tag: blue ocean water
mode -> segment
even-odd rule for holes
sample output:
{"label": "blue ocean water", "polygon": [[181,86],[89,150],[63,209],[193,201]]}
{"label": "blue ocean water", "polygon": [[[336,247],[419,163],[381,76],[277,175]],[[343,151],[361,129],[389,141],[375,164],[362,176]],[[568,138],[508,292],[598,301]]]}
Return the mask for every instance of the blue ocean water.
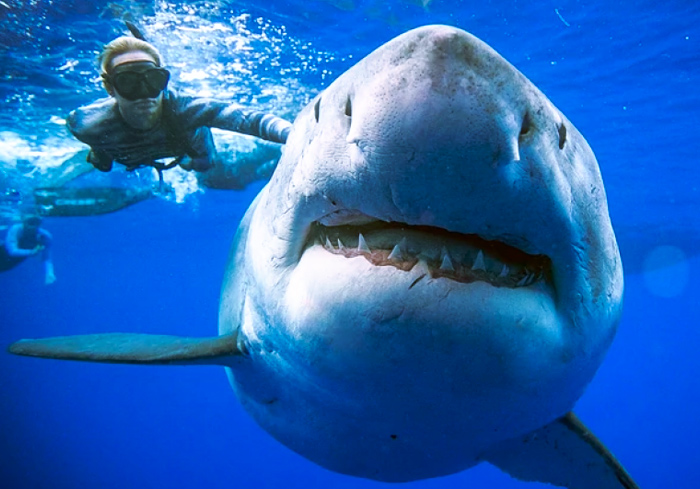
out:
{"label": "blue ocean water", "polygon": [[[0,11],[0,182],[25,194],[84,147],[67,133],[63,122],[67,112],[102,95],[94,60],[102,45],[125,31],[123,19],[139,21],[148,37],[162,49],[181,91],[231,98],[290,118],[337,76],[382,43],[414,26],[442,22],[466,29],[490,44],[542,89],[587,138],[598,157],[626,270],[625,313],[609,356],[576,408],[579,415],[616,455],[643,488],[700,488],[697,458],[700,427],[695,421],[700,389],[698,286],[691,279],[700,271],[700,140],[696,126],[700,121],[700,4],[692,1],[439,1],[318,0],[198,2],[1,0]],[[13,488],[378,487],[384,484],[333,474],[294,454],[264,433],[238,405],[221,368],[136,367],[33,360],[0,353],[0,486]],[[0,276],[0,345],[5,346],[22,337],[116,331],[202,336],[216,333],[219,290],[230,243],[240,218],[264,182],[257,182],[242,191],[199,190],[187,182],[174,182],[178,195],[146,201],[110,215],[46,219],[44,225],[53,235],[57,283],[45,287],[39,260],[31,260]],[[486,465],[449,477],[405,485],[409,487],[528,487]],[[216,133],[224,146],[238,144],[229,135]],[[2,219],[11,220],[13,203],[2,207]],[[108,176],[128,184],[133,176],[122,174]]]}

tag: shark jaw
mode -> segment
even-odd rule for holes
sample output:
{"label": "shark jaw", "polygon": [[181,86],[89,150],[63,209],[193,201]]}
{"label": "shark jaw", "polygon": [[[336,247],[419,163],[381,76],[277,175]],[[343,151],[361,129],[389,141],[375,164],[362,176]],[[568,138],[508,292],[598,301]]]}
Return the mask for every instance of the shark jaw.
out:
{"label": "shark jaw", "polygon": [[322,246],[327,252],[349,258],[360,256],[375,266],[388,266],[405,271],[411,271],[419,262],[423,262],[430,278],[442,278],[467,284],[478,281],[485,282],[497,287],[526,287],[544,281],[551,285],[551,261],[546,255],[531,255],[497,240],[486,240],[475,234],[461,234],[429,226],[412,226],[404,223],[375,221],[360,225],[345,225],[325,226],[317,221],[310,229],[305,247]]}

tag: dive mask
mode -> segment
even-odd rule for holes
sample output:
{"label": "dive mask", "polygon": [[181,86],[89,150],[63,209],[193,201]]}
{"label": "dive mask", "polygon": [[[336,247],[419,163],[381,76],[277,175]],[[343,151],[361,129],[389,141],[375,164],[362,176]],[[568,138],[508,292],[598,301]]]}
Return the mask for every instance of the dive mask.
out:
{"label": "dive mask", "polygon": [[167,86],[170,77],[170,73],[167,69],[156,67],[141,71],[127,70],[118,72],[112,75],[102,75],[123,98],[132,101],[148,98],[156,98]]}

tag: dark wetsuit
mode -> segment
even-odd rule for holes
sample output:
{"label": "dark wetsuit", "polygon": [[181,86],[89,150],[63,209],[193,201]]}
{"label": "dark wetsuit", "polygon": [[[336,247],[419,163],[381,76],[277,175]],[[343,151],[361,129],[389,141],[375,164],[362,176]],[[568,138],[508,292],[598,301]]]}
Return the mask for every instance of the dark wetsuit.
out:
{"label": "dark wetsuit", "polygon": [[13,268],[29,257],[38,254],[36,248],[39,246],[43,247],[42,255],[45,261],[50,259],[50,248],[52,241],[51,233],[42,229],[38,229],[36,234],[27,232],[22,224],[17,224],[10,227],[4,242],[0,247],[0,271],[6,271]]}
{"label": "dark wetsuit", "polygon": [[217,159],[210,126],[258,137],[272,142],[285,143],[291,126],[288,121],[266,113],[251,110],[218,100],[180,96],[171,89],[164,94],[162,116],[156,126],[149,130],[138,130],[128,125],[122,117],[114,98],[101,99],[88,106],[81,107],[70,113],[67,120],[68,127],[75,137],[90,146],[92,150],[88,159],[98,170],[111,171],[113,160],[133,169],[143,166],[164,167],[157,159],[189,157],[193,162],[192,168],[201,171],[209,169]]}

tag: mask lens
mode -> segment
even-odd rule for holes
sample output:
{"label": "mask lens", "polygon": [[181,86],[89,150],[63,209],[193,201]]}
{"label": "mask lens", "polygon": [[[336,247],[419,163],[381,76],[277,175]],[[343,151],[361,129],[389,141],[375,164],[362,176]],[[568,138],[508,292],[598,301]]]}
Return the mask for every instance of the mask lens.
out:
{"label": "mask lens", "polygon": [[112,83],[117,92],[123,97],[130,101],[146,98],[156,98],[165,88],[169,80],[169,72],[162,68],[155,68],[144,72],[126,71],[117,74],[112,77]]}
{"label": "mask lens", "polygon": [[143,75],[145,81],[148,86],[152,91],[156,91],[156,95],[165,89],[169,80],[170,73],[164,69],[160,68],[158,69],[153,69],[146,71]]}
{"label": "mask lens", "polygon": [[119,94],[128,99],[132,100],[131,96],[138,94],[140,86],[140,74],[135,72],[123,72],[113,76],[113,83],[114,87],[119,93]]}

